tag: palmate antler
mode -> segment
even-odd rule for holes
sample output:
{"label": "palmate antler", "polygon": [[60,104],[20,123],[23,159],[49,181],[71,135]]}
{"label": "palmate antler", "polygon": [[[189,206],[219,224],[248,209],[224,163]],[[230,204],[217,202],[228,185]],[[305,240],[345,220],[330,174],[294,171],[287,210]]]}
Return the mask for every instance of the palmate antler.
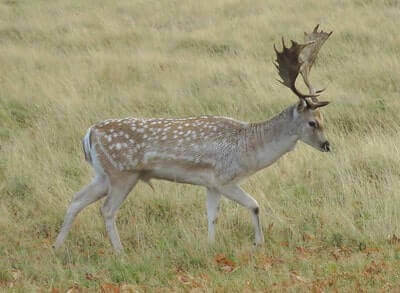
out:
{"label": "palmate antler", "polygon": [[318,32],[319,24],[314,28],[313,32],[309,33],[304,32],[304,39],[306,43],[311,43],[307,46],[301,52],[299,57],[302,63],[300,70],[304,81],[309,90],[310,94],[320,93],[326,89],[315,91],[308,79],[311,68],[313,65],[320,49],[324,43],[329,37],[333,32],[328,33],[323,31]]}
{"label": "palmate antler", "polygon": [[[305,33],[306,44],[299,44],[295,41],[291,41],[291,47],[287,48],[282,37],[283,50],[279,53],[274,44],[274,49],[276,53],[277,57],[275,65],[282,80],[281,83],[289,88],[302,100],[306,103],[309,108],[315,109],[326,105],[330,102],[318,102],[317,95],[324,90],[315,91],[308,79],[309,73],[314,62],[321,47],[326,40],[332,33],[318,32],[318,24],[314,29],[312,33],[309,34]],[[302,73],[303,79],[309,90],[309,94],[303,94],[296,88],[295,83],[299,73]],[[306,98],[311,98],[311,101]]]}

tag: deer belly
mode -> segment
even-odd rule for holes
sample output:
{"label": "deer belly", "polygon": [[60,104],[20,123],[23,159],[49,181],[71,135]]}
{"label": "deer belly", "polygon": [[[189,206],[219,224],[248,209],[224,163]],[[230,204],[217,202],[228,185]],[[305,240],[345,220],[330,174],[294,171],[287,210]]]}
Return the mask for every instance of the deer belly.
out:
{"label": "deer belly", "polygon": [[166,180],[175,182],[192,184],[197,185],[209,186],[211,184],[215,181],[215,174],[214,169],[215,161],[211,155],[205,156],[200,155],[192,151],[184,150],[180,152],[149,151],[144,154],[142,162],[143,163],[138,166],[140,170],[144,172],[146,178],[153,178]]}
{"label": "deer belly", "polygon": [[175,182],[206,186],[213,185],[214,180],[214,173],[212,170],[205,168],[194,168],[187,166],[179,166],[175,165],[171,166],[156,167],[145,171],[146,178],[152,178],[166,180]]}

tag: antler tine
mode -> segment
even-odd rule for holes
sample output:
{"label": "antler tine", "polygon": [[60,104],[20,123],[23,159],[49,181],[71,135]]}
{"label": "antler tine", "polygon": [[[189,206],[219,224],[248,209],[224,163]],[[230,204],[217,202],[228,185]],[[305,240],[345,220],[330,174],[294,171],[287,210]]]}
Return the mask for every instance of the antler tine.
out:
{"label": "antler tine", "polygon": [[276,53],[277,60],[274,64],[277,69],[279,74],[282,79],[281,83],[292,90],[299,98],[307,102],[306,98],[311,97],[317,97],[316,93],[306,95],[301,93],[295,86],[295,83],[301,67],[302,63],[299,58],[300,54],[304,48],[305,48],[314,42],[309,42],[305,44],[299,44],[292,40],[291,43],[291,47],[286,47],[284,40],[282,37],[282,45],[283,49],[280,53],[277,49],[274,43],[274,49]]}
{"label": "antler tine", "polygon": [[[308,46],[301,52],[300,59],[302,61],[302,65],[300,69],[300,72],[306,85],[308,88],[310,94],[320,93],[326,89],[318,90],[314,89],[309,81],[309,74],[312,67],[317,57],[318,53],[320,49],[324,43],[329,37],[333,32],[327,33],[322,30],[318,32],[319,24],[315,26],[315,27],[311,33],[304,33],[305,42],[313,41],[312,45]],[[317,101],[315,98],[312,100]]]}

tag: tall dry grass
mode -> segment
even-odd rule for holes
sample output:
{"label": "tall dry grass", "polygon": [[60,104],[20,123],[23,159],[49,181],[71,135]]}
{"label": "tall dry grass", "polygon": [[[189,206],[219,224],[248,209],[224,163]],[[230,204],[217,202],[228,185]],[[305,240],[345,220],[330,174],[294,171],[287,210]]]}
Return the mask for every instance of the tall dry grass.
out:
{"label": "tall dry grass", "polygon": [[[104,283],[129,283],[146,292],[166,290],[187,291],[195,287],[205,291],[286,290],[394,290],[399,283],[400,235],[400,102],[400,39],[397,34],[400,23],[400,2],[396,0],[314,1],[228,1],[46,1],[0,1],[0,289],[26,292],[41,288],[66,290],[72,286],[98,291]],[[56,253],[50,248],[74,193],[90,180],[92,172],[83,159],[80,140],[89,125],[105,118],[132,116],[180,117],[207,114],[223,115],[250,121],[266,120],[297,100],[294,95],[275,81],[277,75],[272,64],[274,57],[272,46],[283,36],[300,40],[304,30],[311,30],[317,23],[334,33],[321,51],[319,60],[312,73],[314,84],[328,87],[325,97],[334,103],[324,109],[328,136],[334,148],[332,155],[320,153],[300,143],[297,148],[274,165],[250,178],[243,186],[260,204],[266,242],[264,247],[254,250],[251,243],[252,229],[248,211],[231,202],[223,201],[218,227],[216,244],[210,247],[207,242],[204,190],[197,187],[161,182],[155,184],[156,193],[143,183],[137,186],[121,208],[117,223],[127,254],[118,258],[113,255],[98,211],[100,203],[93,204],[79,215],[63,249]],[[234,262],[234,271],[229,273],[216,262],[215,255],[222,255]]]}

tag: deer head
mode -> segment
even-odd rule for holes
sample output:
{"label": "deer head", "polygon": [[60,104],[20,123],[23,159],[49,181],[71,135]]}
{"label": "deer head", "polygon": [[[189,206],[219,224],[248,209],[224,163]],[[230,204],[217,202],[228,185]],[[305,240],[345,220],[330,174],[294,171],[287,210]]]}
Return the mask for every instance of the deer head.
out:
{"label": "deer head", "polygon": [[[317,97],[325,89],[319,90],[315,90],[309,81],[309,73],[321,47],[332,33],[328,33],[318,30],[318,24],[311,33],[305,33],[305,44],[300,44],[291,40],[291,47],[287,48],[282,37],[282,52],[279,52],[274,45],[274,49],[277,57],[275,65],[282,80],[280,83],[289,88],[298,96],[299,102],[294,109],[293,118],[297,128],[299,139],[317,149],[324,152],[330,151],[330,145],[323,132],[323,118],[319,108],[328,105],[329,101],[319,101]],[[296,88],[295,83],[300,72],[304,81],[309,90],[309,94],[303,94]]]}

